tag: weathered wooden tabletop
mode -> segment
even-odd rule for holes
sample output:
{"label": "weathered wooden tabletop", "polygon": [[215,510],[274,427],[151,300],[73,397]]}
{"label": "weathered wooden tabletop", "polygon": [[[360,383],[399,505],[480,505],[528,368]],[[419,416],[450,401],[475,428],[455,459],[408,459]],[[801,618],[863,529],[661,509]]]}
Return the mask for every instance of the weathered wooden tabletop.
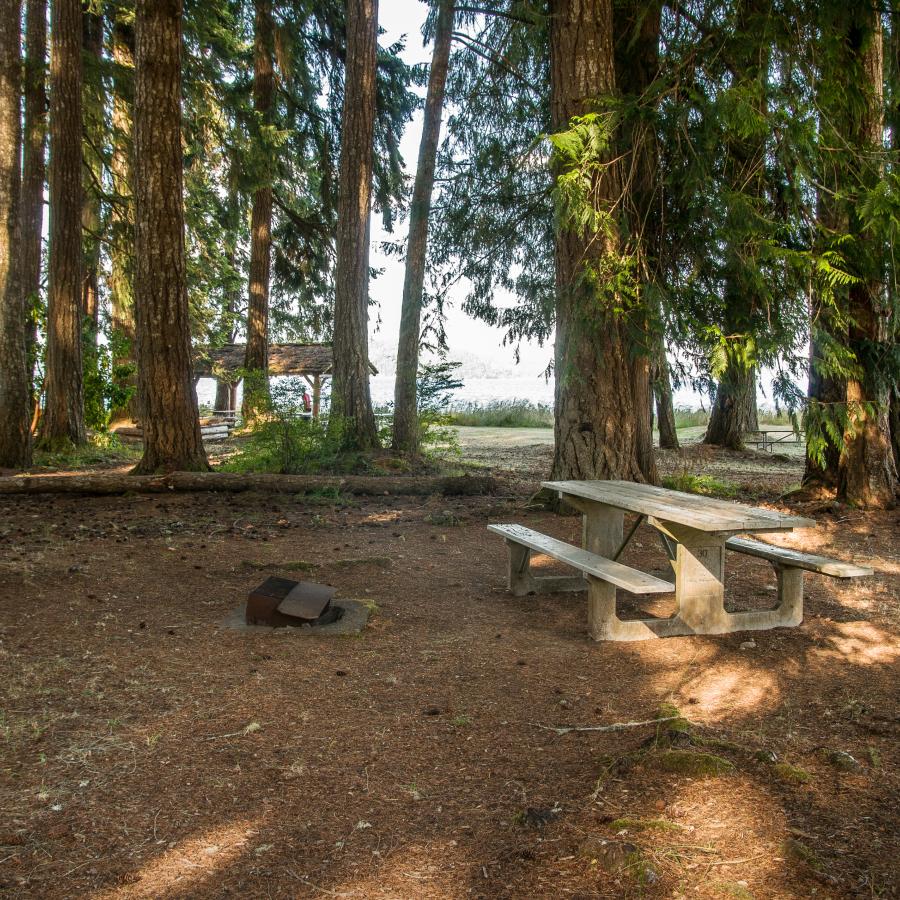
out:
{"label": "weathered wooden tabletop", "polygon": [[751,532],[772,532],[817,526],[814,520],[731,502],[638,483],[611,480],[581,481],[545,481],[542,486],[558,492],[563,496],[606,505],[689,527],[699,531],[724,533]]}

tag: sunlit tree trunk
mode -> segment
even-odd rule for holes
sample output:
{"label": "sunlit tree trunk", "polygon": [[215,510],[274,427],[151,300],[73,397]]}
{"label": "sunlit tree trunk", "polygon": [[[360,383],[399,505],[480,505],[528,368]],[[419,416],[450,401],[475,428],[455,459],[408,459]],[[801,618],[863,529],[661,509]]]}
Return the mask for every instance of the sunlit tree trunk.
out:
{"label": "sunlit tree trunk", "polygon": [[758,429],[756,410],[756,366],[748,366],[730,359],[728,366],[716,385],[716,393],[703,443],[722,446],[737,450],[744,447],[743,438],[747,433]]}
{"label": "sunlit tree trunk", "polygon": [[[244,366],[246,371],[244,385],[242,412],[245,421],[251,420],[268,405],[268,333],[273,195],[271,181],[258,186],[253,196],[251,219],[251,235],[246,349]],[[270,0],[255,0],[254,75],[253,95],[255,113],[265,124],[270,120],[274,85],[273,48],[274,33]],[[267,174],[272,170],[270,164],[263,167]]]}
{"label": "sunlit tree trunk", "polygon": [[131,24],[116,18],[111,29],[111,53],[116,65],[111,108],[112,144],[110,168],[114,198],[110,210],[110,271],[107,283],[110,302],[114,381],[123,394],[131,393],[131,399],[116,406],[111,412],[111,423],[133,420],[137,406],[136,391],[135,340],[133,283],[134,271],[134,194],[132,182],[132,127],[134,51],[134,30]]}
{"label": "sunlit tree trunk", "polygon": [[25,468],[30,462],[30,401],[26,362],[25,328],[26,324],[24,298],[20,273],[20,257],[17,251],[20,225],[19,212],[21,135],[20,112],[21,71],[20,48],[21,0],[0,0],[0,22],[6,23],[0,31],[0,467]]}
{"label": "sunlit tree trunk", "polygon": [[[560,479],[606,479],[645,480],[639,461],[634,397],[627,342],[622,321],[607,297],[602,296],[581,277],[585,265],[595,264],[622,252],[617,234],[581,235],[561,223],[556,233],[555,441],[553,477]],[[594,110],[597,99],[615,94],[616,86],[613,46],[613,0],[550,0],[551,121],[554,132],[568,129],[571,118]],[[610,212],[621,197],[622,186],[618,166],[612,161],[597,181],[594,193],[597,203]],[[565,174],[556,163],[555,176]]]}
{"label": "sunlit tree trunk", "polygon": [[439,9],[424,114],[424,120],[410,214],[410,221],[398,348],[392,440],[394,450],[409,453],[417,453],[419,440],[417,406],[417,377],[419,357],[421,318],[429,219],[445,89],[452,37],[455,0],[442,0]]}
{"label": "sunlit tree trunk", "polygon": [[[662,219],[659,213],[660,200],[659,157],[656,132],[642,119],[629,119],[622,130],[621,143],[630,172],[624,204],[629,228],[628,242],[637,259],[641,288],[642,308],[635,313],[630,342],[637,458],[643,477],[652,484],[658,481],[653,442],[653,359],[656,348],[653,330],[651,299],[658,274]],[[662,2],[658,0],[648,3],[636,0],[615,4],[615,51],[617,88],[621,94],[636,101],[641,99],[658,74]]]}
{"label": "sunlit tree trunk", "polygon": [[373,145],[376,96],[377,0],[347,0],[347,40],[345,86],[341,136],[340,175],[336,254],[334,324],[334,369],[329,426],[336,434],[339,430],[346,447],[356,449],[372,449],[378,445],[378,436],[371,400],[369,380],[368,334],[369,226],[373,168]]}
{"label": "sunlit tree trunk", "polygon": [[138,0],[136,15],[136,76],[134,132],[135,236],[135,304],[140,407],[145,451],[134,473],[146,474],[158,471],[208,469],[208,464],[201,440],[197,401],[193,381],[185,264],[181,116],[182,0]]}
{"label": "sunlit tree trunk", "polygon": [[84,419],[81,322],[82,256],[81,224],[82,206],[82,7],[80,0],[53,0],[51,7],[50,132],[49,182],[50,190],[50,223],[47,348],[45,381],[46,407],[41,430],[41,444],[48,447],[84,444],[86,437]]}
{"label": "sunlit tree trunk", "polygon": [[[26,320],[27,378],[32,383],[37,343],[38,318],[37,313],[41,290],[42,254],[47,116],[46,100],[47,0],[27,0],[26,11],[24,109],[24,129],[20,215],[21,226],[20,247],[20,269],[26,308]],[[38,400],[32,388],[34,404]]]}
{"label": "sunlit tree trunk", "polygon": [[84,154],[84,185],[82,211],[82,223],[84,247],[84,266],[82,288],[82,312],[87,321],[86,340],[95,344],[99,322],[99,275],[101,240],[100,192],[102,188],[102,161],[99,154],[103,139],[104,93],[100,73],[103,44],[103,18],[86,7],[83,17],[83,44],[86,67],[83,92],[83,125],[86,138]]}
{"label": "sunlit tree trunk", "polygon": [[659,434],[659,444],[662,449],[679,449],[679,443],[677,434],[670,374],[663,340],[660,336],[656,360],[653,385],[656,405],[657,423]]}
{"label": "sunlit tree trunk", "polygon": [[[880,364],[872,358],[887,352],[890,323],[884,299],[884,286],[879,263],[881,252],[854,210],[851,214],[851,231],[863,255],[861,278],[849,288],[849,347],[861,368],[861,376],[848,378],[846,390],[847,411],[850,422],[844,436],[844,446],[839,463],[838,498],[865,508],[886,508],[894,503],[897,489],[897,475],[890,433],[890,385],[876,368]],[[848,43],[858,55],[864,78],[865,109],[855,117],[855,128],[847,137],[851,146],[865,156],[876,157],[883,141],[883,56],[881,12],[867,7],[858,14],[866,19],[850,30]],[[879,175],[864,158],[863,182],[871,185]]]}

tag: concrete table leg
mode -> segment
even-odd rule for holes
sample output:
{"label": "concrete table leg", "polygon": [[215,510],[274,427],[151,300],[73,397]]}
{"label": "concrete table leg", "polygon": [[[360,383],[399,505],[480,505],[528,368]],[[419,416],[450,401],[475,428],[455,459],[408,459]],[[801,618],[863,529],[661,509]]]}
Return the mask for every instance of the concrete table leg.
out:
{"label": "concrete table leg", "polygon": [[[591,504],[583,507],[583,548],[611,560],[622,544],[624,533],[624,512],[613,507],[599,504]],[[598,641],[612,639],[617,625],[622,625],[616,615],[616,586],[594,578],[589,578],[588,607],[588,630],[591,638]]]}

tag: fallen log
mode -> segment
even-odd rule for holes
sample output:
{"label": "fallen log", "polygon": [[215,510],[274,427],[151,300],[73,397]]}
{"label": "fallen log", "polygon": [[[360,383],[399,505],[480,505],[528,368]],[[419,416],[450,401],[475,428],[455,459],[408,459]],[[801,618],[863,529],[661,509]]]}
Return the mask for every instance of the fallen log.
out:
{"label": "fallen log", "polygon": [[121,474],[29,475],[0,477],[0,494],[27,494],[60,493],[107,495],[130,493],[161,493],[173,491],[212,491],[233,492],[254,491],[292,493],[316,493],[325,490],[334,490],[349,494],[372,495],[487,494],[496,493],[499,484],[492,478],[481,476],[440,477],[319,476],[311,475],[249,474],[218,472],[174,472],[163,475],[137,475]]}

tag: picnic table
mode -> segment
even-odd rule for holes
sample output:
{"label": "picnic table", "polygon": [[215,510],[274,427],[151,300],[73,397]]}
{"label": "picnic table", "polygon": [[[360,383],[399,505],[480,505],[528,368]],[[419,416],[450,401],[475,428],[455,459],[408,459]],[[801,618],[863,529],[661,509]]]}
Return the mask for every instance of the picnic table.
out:
{"label": "picnic table", "polygon": [[745,443],[753,445],[759,450],[760,446],[766,452],[773,452],[776,445],[788,445],[793,444],[798,445],[805,442],[805,435],[802,430],[796,431],[791,428],[770,428],[768,429],[759,429],[747,433],[744,438]]}
{"label": "picnic table", "polygon": [[[854,578],[873,573],[869,568],[761,543],[738,535],[782,532],[817,526],[813,519],[643,484],[620,481],[550,481],[542,484],[583,515],[583,536],[580,548],[519,525],[488,525],[489,529],[505,537],[510,551],[509,587],[514,594],[588,589],[588,629],[595,640],[631,640],[691,634],[713,634],[796,625],[802,621],[803,574],[806,570],[839,578]],[[766,559],[776,568],[779,603],[771,609],[730,612],[725,609],[725,549]],[[645,521],[659,532],[675,573],[674,584],[617,562],[636,530]],[[670,618],[619,619],[616,613],[616,587],[638,594],[675,592],[676,610]],[[579,576],[533,576],[529,567],[532,552],[547,554],[581,571]],[[636,513],[638,518],[625,536],[624,514]]]}

